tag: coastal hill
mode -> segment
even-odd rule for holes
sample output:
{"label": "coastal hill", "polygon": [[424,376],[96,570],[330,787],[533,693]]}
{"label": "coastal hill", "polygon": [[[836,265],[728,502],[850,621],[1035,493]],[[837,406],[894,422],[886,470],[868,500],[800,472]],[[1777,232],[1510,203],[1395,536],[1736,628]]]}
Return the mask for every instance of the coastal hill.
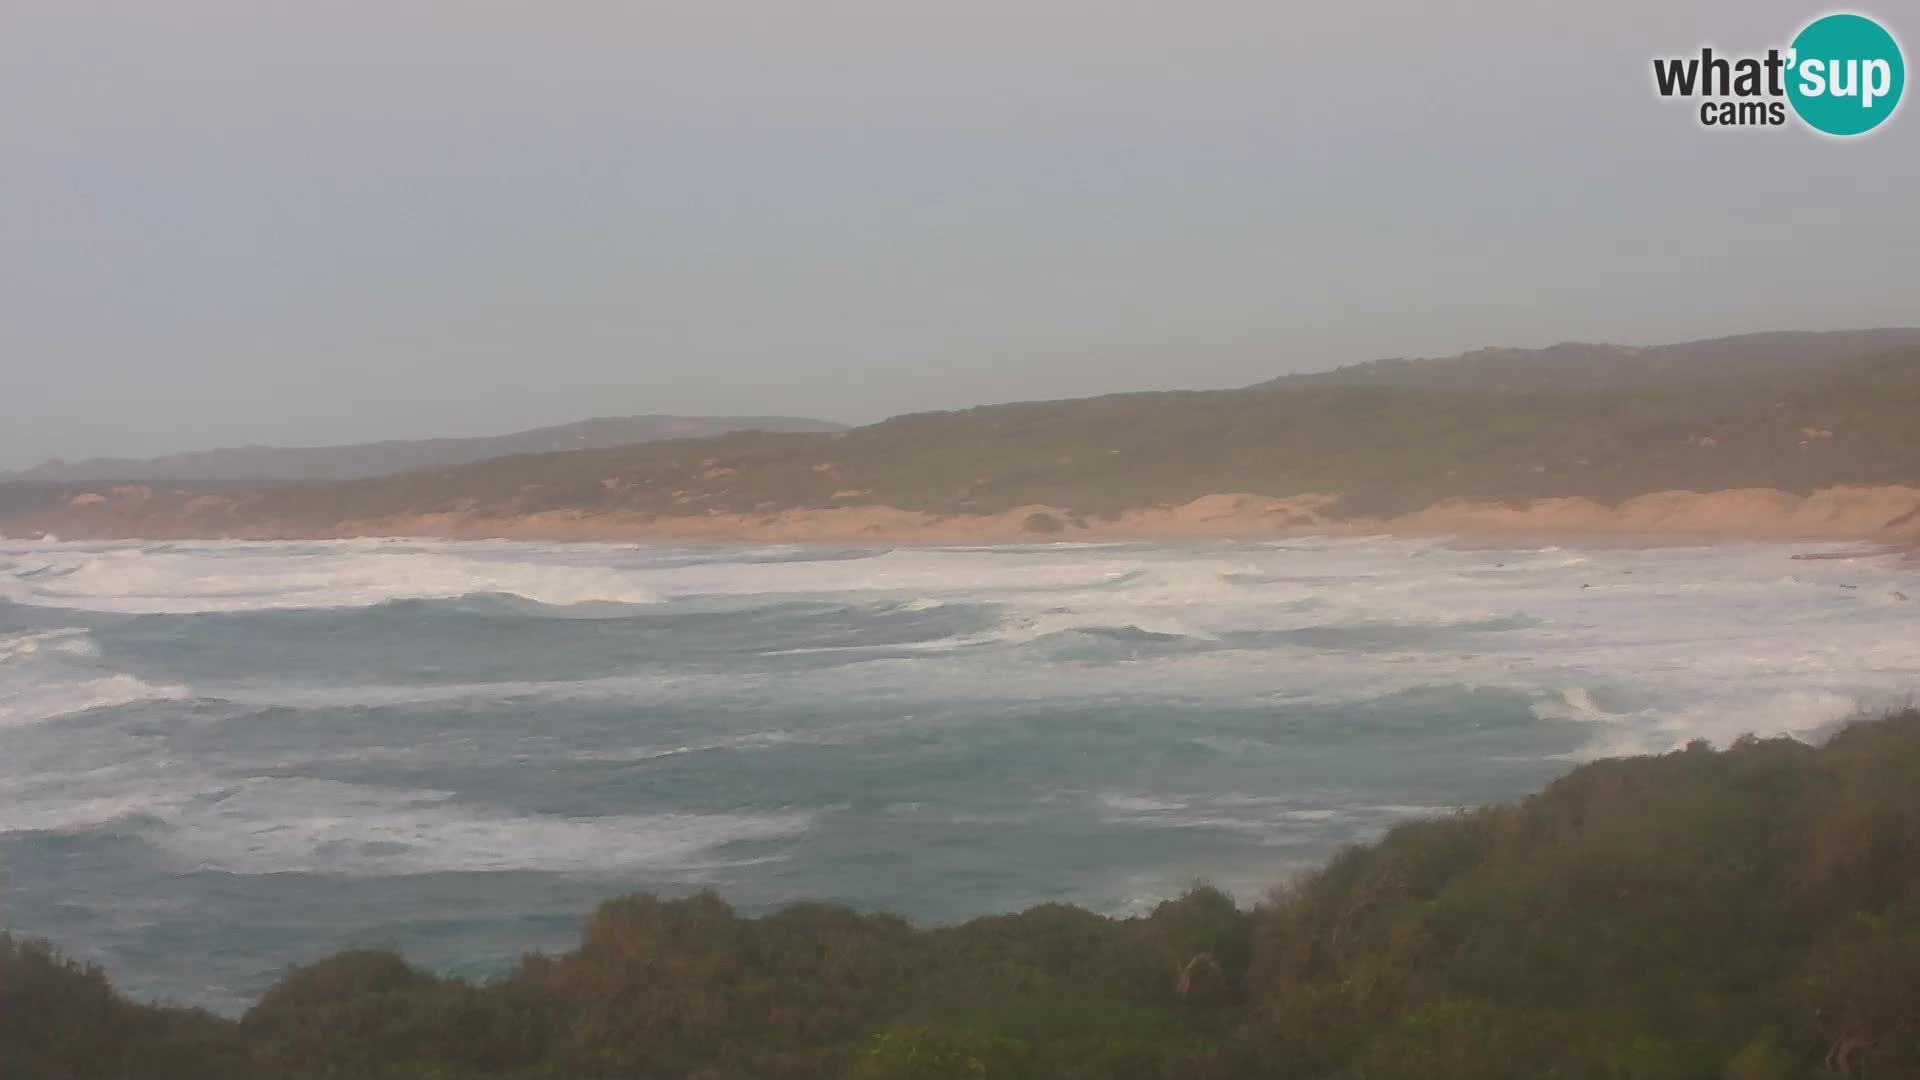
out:
{"label": "coastal hill", "polygon": [[1692,383],[1765,378],[1817,371],[1825,366],[1876,353],[1920,346],[1920,329],[1891,328],[1832,332],[1764,332],[1650,347],[1565,342],[1543,349],[1485,348],[1446,358],[1375,360],[1325,372],[1286,376],[1274,381],[1297,384],[1372,385],[1512,393],[1536,391],[1660,389]]}
{"label": "coastal hill", "polygon": [[1136,918],[1111,918],[1057,903],[946,927],[915,927],[894,916],[807,902],[748,918],[711,894],[665,900],[641,894],[607,901],[585,923],[577,950],[533,955],[481,984],[416,968],[390,950],[352,949],[289,971],[238,1020],[126,1000],[100,970],[64,960],[42,944],[0,938],[0,1074],[23,1077],[665,1077],[894,1080],[951,1078],[1427,1078],[1443,1080],[1706,1077],[1752,1080],[1920,1076],[1920,713],[1911,711],[1846,727],[1817,749],[1782,737],[1583,765],[1528,799],[1400,826],[1279,888],[1251,910],[1204,886]]}
{"label": "coastal hill", "polygon": [[79,482],[85,483],[163,481],[342,479],[362,478],[425,467],[464,464],[502,456],[602,448],[670,439],[695,438],[742,430],[781,432],[822,432],[842,430],[844,426],[822,421],[788,417],[695,417],[659,415],[598,418],[495,436],[382,441],[360,444],[312,447],[245,446],[183,453],[147,459],[97,458],[74,462],[52,460],[24,470],[0,474],[0,481]]}
{"label": "coastal hill", "polygon": [[1580,345],[1485,351],[1442,360],[1382,362],[1229,390],[1135,393],[908,415],[841,432],[737,432],[710,437],[515,456],[347,481],[286,483],[225,490],[189,485],[0,486],[0,530],[17,535],[298,537],[408,535],[610,538],[681,534],[779,539],[1055,537],[1219,533],[1405,525],[1439,532],[1478,527],[1709,531],[1865,538],[1920,527],[1920,330],[1754,335],[1651,349]]}

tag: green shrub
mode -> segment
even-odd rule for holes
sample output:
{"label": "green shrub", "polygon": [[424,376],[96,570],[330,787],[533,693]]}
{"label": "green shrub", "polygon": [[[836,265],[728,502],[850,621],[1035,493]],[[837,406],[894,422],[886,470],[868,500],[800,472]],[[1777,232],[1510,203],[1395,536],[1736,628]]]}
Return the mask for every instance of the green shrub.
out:
{"label": "green shrub", "polygon": [[1138,918],[1110,919],[1060,903],[924,930],[891,916],[810,903],[744,918],[711,893],[671,900],[640,894],[607,901],[587,922],[577,950],[527,958],[508,976],[485,986],[420,971],[391,951],[352,949],[288,972],[240,1021],[128,1002],[97,969],[0,934],[0,1080],[141,1077],[496,1077],[907,1078],[1425,1078],[1920,1077],[1920,711],[1851,726],[1818,750],[1779,739],[1582,766],[1525,801],[1397,827],[1373,845],[1351,848],[1248,911],[1202,885]]}

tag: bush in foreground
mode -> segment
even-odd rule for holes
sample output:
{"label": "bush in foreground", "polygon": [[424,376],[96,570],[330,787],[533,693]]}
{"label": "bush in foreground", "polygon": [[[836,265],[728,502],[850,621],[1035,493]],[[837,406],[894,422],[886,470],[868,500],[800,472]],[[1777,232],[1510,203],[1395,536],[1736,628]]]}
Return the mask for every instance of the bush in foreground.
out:
{"label": "bush in foreground", "polygon": [[1403,826],[1277,891],[1250,912],[1203,886],[1137,919],[1108,919],[1063,904],[922,930],[892,916],[810,904],[745,919],[712,894],[670,901],[642,894],[608,901],[589,919],[576,951],[527,958],[504,978],[483,985],[421,972],[390,951],[351,950],[290,972],[237,1022],[123,1000],[99,971],[63,960],[43,946],[0,936],[0,1077],[439,1077],[1068,1078],[1391,1077],[1727,1078],[1920,1077],[1920,711],[1852,725],[1819,749],[1780,739],[1585,765],[1524,801]]}

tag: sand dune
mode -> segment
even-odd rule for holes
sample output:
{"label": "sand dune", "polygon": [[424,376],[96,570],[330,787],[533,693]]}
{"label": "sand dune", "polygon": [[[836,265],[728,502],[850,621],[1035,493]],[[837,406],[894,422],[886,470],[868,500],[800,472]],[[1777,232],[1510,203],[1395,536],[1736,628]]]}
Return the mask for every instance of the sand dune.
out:
{"label": "sand dune", "polygon": [[1133,509],[1115,517],[1086,516],[1060,507],[1033,504],[990,515],[940,515],[875,505],[786,510],[757,514],[728,513],[670,516],[560,511],[511,516],[455,511],[336,521],[323,526],[230,518],[230,500],[205,495],[174,502],[143,488],[122,487],[77,495],[58,507],[0,517],[0,533],[13,536],[54,535],[70,539],[156,538],[311,539],[365,536],[407,536],[454,539],[503,538],[565,540],[692,539],[817,542],[873,541],[942,543],[1371,533],[1440,534],[1587,534],[1616,536],[1856,540],[1904,544],[1920,544],[1920,489],[1892,485],[1831,487],[1805,495],[1764,488],[1701,492],[1664,490],[1609,504],[1583,497],[1541,499],[1515,504],[1450,499],[1395,517],[1339,517],[1336,494],[1304,494],[1288,497],[1216,493],[1179,505]]}

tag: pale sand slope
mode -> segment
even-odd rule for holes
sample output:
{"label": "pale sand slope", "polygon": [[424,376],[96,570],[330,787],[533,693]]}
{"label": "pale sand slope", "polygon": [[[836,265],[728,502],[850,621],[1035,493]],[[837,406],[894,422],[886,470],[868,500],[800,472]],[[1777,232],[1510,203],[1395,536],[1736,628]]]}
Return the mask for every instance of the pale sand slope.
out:
{"label": "pale sand slope", "polygon": [[1442,501],[1412,514],[1389,518],[1333,518],[1328,511],[1336,496],[1317,494],[1277,497],[1240,494],[1208,495],[1179,506],[1136,509],[1114,518],[1085,517],[1053,506],[1025,506],[994,515],[941,516],[880,506],[788,510],[776,513],[654,517],[627,514],[566,511],[508,517],[452,512],[342,521],[323,527],[283,522],[235,520],[231,500],[207,495],[170,508],[155,507],[140,490],[76,496],[63,510],[0,520],[0,534],[35,537],[49,533],[67,538],[163,538],[310,539],[367,536],[568,540],[695,539],[812,542],[874,541],[943,543],[1376,533],[1497,535],[1501,534],[1853,540],[1920,546],[1920,489],[1902,486],[1828,488],[1803,496],[1771,489],[1654,492],[1609,505],[1586,498],[1548,498],[1517,506],[1459,500]]}

